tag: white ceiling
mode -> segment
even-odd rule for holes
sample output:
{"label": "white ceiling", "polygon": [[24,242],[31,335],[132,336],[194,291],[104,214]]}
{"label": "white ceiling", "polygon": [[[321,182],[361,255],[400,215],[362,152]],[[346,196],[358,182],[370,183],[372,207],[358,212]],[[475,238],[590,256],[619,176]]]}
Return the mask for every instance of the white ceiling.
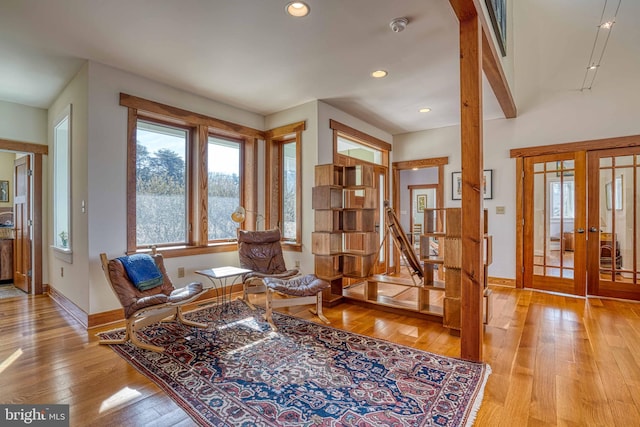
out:
{"label": "white ceiling", "polygon": [[[459,123],[458,40],[457,20],[448,0],[308,0],[312,14],[302,19],[291,18],[284,13],[285,0],[0,0],[0,100],[47,108],[87,58],[265,116],[318,98],[392,134],[409,132]],[[548,7],[562,7],[561,12],[570,14],[593,34],[593,16],[599,17],[603,0],[536,0]],[[485,83],[484,118],[504,117],[491,91]],[[407,17],[410,23],[404,32],[393,33],[388,24],[395,17]],[[586,54],[576,56],[582,71],[593,40],[584,40]],[[389,70],[389,77],[377,80],[368,76],[375,69]],[[587,2],[588,13],[574,14],[570,9],[584,9]],[[420,107],[431,107],[432,113],[417,113]]]}

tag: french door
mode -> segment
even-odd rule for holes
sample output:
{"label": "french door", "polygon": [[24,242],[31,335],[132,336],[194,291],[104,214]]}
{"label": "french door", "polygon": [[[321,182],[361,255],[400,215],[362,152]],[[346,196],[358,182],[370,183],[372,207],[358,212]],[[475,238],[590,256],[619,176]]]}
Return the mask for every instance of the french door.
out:
{"label": "french door", "polygon": [[524,161],[523,233],[524,287],[584,296],[591,295],[640,300],[640,182],[640,147],[621,148],[584,151],[526,157]]}
{"label": "french door", "polygon": [[524,159],[524,235],[523,244],[525,286],[543,290],[578,295],[585,295],[586,289],[586,240],[585,223],[586,217],[585,154],[584,152],[530,157]]}
{"label": "french door", "polygon": [[589,172],[588,217],[589,236],[588,243],[588,292],[593,295],[640,300],[640,279],[639,275],[640,253],[640,198],[637,193],[640,189],[640,147],[590,151],[588,157]]}

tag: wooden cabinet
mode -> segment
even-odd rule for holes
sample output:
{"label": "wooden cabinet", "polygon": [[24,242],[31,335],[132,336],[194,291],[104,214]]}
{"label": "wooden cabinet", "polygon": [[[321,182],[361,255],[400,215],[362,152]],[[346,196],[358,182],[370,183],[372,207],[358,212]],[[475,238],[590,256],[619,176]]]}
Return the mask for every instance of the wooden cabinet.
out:
{"label": "wooden cabinet", "polygon": [[375,230],[375,210],[378,206],[375,176],[373,167],[368,165],[344,166],[328,164],[315,166],[315,185],[312,190],[312,204],[315,222],[312,237],[312,250],[315,260],[315,275],[331,283],[331,288],[323,296],[324,301],[330,303],[335,302],[342,298],[342,290],[343,278],[363,278],[368,276],[372,270],[379,244],[378,234]]}
{"label": "wooden cabinet", "polygon": [[0,281],[9,280],[13,279],[13,240],[9,239],[0,239]]}

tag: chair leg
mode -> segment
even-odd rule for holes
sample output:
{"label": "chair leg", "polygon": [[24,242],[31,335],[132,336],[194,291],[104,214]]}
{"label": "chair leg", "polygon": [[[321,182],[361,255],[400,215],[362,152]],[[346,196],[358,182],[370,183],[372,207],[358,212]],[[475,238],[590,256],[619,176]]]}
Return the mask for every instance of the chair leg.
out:
{"label": "chair leg", "polygon": [[179,322],[185,325],[194,327],[199,328],[206,328],[209,326],[205,323],[202,323],[189,320],[184,317],[181,307],[178,307],[176,317]]}
{"label": "chair leg", "polygon": [[265,313],[264,317],[266,321],[270,324],[271,328],[274,332],[278,330],[274,323],[272,318],[273,308],[272,298],[273,292],[271,289],[267,289],[266,293]]}
{"label": "chair leg", "polygon": [[250,302],[247,283],[243,283],[243,293],[242,297],[238,298],[239,299],[245,303],[251,310],[255,311],[256,307]]}
{"label": "chair leg", "polygon": [[317,294],[316,299],[316,307],[315,309],[311,308],[309,310],[312,314],[316,315],[325,323],[330,325],[330,321],[324,316],[322,309],[323,308],[322,303],[322,291],[321,291]]}

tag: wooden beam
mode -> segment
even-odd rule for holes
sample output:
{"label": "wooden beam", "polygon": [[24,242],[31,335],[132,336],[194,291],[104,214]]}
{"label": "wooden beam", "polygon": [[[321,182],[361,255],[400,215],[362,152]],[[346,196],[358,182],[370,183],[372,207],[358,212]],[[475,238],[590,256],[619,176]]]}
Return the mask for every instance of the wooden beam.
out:
{"label": "wooden beam", "polygon": [[502,65],[501,60],[490,33],[490,27],[486,20],[479,0],[450,0],[450,3],[459,21],[461,22],[475,16],[479,16],[482,30],[482,68],[506,118],[515,118],[517,115],[517,109],[506,78]]}
{"label": "wooden beam", "polygon": [[476,16],[460,21],[460,82],[461,104],[461,155],[462,177],[462,234],[461,287],[461,357],[468,360],[481,361],[483,340],[483,277],[484,273],[483,254],[483,189],[482,90],[482,30],[479,18]]}

